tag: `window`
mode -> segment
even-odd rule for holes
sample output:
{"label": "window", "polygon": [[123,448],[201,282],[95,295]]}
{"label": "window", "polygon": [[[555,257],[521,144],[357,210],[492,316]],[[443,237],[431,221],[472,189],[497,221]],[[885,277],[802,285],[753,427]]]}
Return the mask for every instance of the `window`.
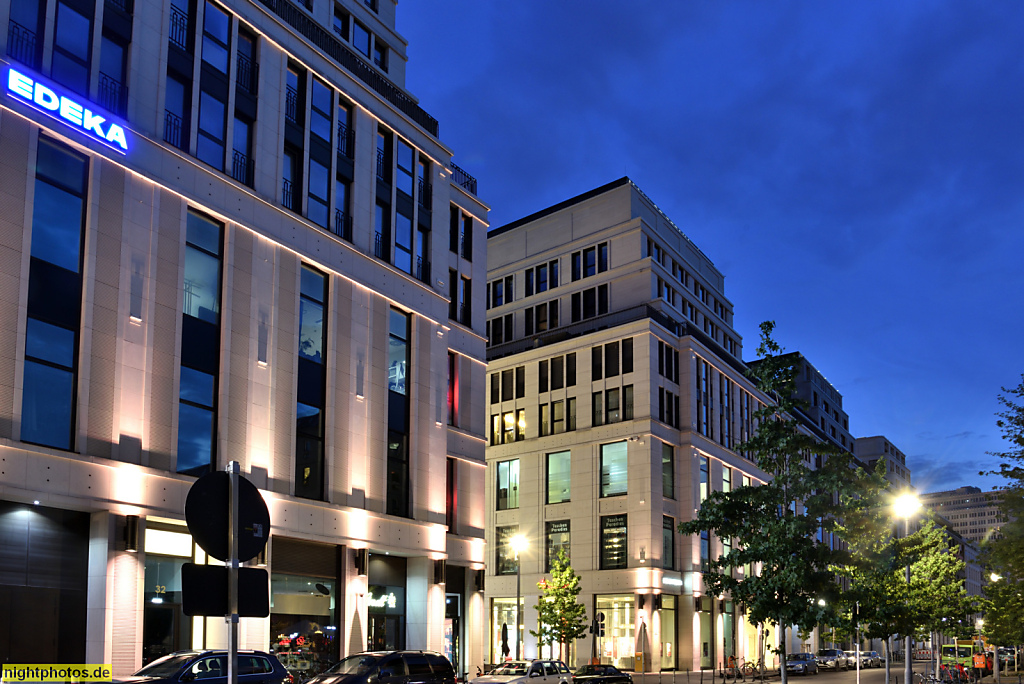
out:
{"label": "window", "polygon": [[603,400],[603,393],[599,391],[592,394],[592,426],[597,427],[603,424],[604,419]]}
{"label": "window", "polygon": [[592,381],[600,381],[603,377],[603,356],[602,347],[598,346],[592,348]]}
{"label": "window", "polygon": [[605,377],[610,378],[619,375],[619,342],[613,342],[604,345],[604,367]]}
{"label": "window", "polygon": [[519,366],[515,368],[515,397],[518,399],[525,397],[525,366]]}
{"label": "window", "polygon": [[501,397],[502,401],[509,401],[513,399],[514,386],[513,383],[513,377],[514,369],[502,370],[501,377],[502,375],[502,390]]}
{"label": "window", "polygon": [[662,472],[663,494],[664,498],[675,499],[675,479],[674,456],[674,447],[666,443],[662,443]]}
{"label": "window", "polygon": [[633,385],[627,385],[623,387],[623,403],[622,408],[623,416],[623,420],[633,420],[634,416],[633,391]]}
{"label": "window", "polygon": [[371,52],[371,41],[372,35],[359,21],[353,21],[352,42],[357,51],[367,58],[370,58]]}
{"label": "window", "polygon": [[550,429],[550,405],[546,403],[541,403],[539,406],[539,428],[541,437],[551,434]]}
{"label": "window", "polygon": [[230,19],[228,14],[212,3],[206,1],[204,15],[202,61],[222,74],[227,74],[229,47]]}
{"label": "window", "polygon": [[519,509],[519,459],[498,463],[497,469],[496,510],[502,510]]}
{"label": "window", "polygon": [[395,216],[395,234],[394,265],[399,269],[409,274],[413,274],[413,233],[412,218],[399,211]]}
{"label": "window", "polygon": [[607,283],[597,287],[574,293],[570,296],[571,321],[576,322],[608,313],[609,305]]}
{"label": "window", "polygon": [[571,461],[571,451],[566,451],[547,454],[547,493],[546,504],[552,504],[570,501]]}
{"label": "window", "polygon": [[551,388],[553,391],[562,389],[564,384],[564,357],[560,356],[551,359]]}
{"label": "window", "polygon": [[707,499],[709,491],[709,465],[708,458],[704,456],[700,456],[699,464],[700,468],[699,493],[699,500],[702,504]]}
{"label": "window", "polygon": [[616,388],[606,390],[605,397],[606,423],[612,423],[621,421],[620,390]]}
{"label": "window", "polygon": [[627,445],[625,441],[601,445],[600,468],[600,497],[623,495],[627,493],[627,471],[628,467],[627,450]]}
{"label": "window", "polygon": [[701,572],[706,572],[709,570],[710,558],[710,534],[708,530],[703,530],[700,534],[700,568]]}
{"label": "window", "polygon": [[51,76],[56,81],[84,96],[89,95],[89,80],[92,27],[92,20],[63,2],[58,2],[56,10]]}
{"label": "window", "polygon": [[184,280],[181,371],[180,378],[177,455],[177,471],[198,477],[208,472],[215,462],[217,377],[219,372],[219,319],[222,225],[206,216],[190,210],[187,217]]}
{"label": "window", "polygon": [[622,351],[622,373],[625,374],[633,372],[633,342],[632,338],[626,338],[621,341]]}
{"label": "window", "polygon": [[726,466],[723,466],[722,481],[722,492],[730,492],[732,489],[732,469]]}
{"label": "window", "polygon": [[626,514],[601,516],[601,545],[600,570],[619,569],[627,568],[627,518]]}
{"label": "window", "polygon": [[447,457],[446,462],[446,524],[449,533],[457,534],[456,525],[458,510],[458,484],[457,480],[458,470],[458,464],[457,460],[451,457]]}
{"label": "window", "polygon": [[464,275],[460,277],[460,315],[459,322],[468,327],[472,327],[471,288],[471,279]]}
{"label": "window", "polygon": [[200,92],[199,131],[196,156],[205,163],[218,170],[224,171],[225,147],[226,104],[212,94],[204,90]]}
{"label": "window", "polygon": [[251,151],[252,135],[252,122],[236,114],[233,126],[233,141],[231,174],[234,179],[244,184],[252,186],[254,169]]}
{"label": "window", "polygon": [[415,170],[414,166],[415,154],[414,150],[407,142],[400,138],[397,139],[396,180],[396,187],[411,199],[414,195],[414,174]]}
{"label": "window", "polygon": [[538,372],[539,392],[544,393],[549,391],[549,360],[541,360],[538,365]]}
{"label": "window", "polygon": [[552,568],[554,560],[558,558],[560,553],[564,552],[566,559],[570,559],[570,521],[566,520],[559,521],[550,521],[546,523],[546,538],[545,542],[546,554],[545,572],[550,572]]}
{"label": "window", "polygon": [[473,242],[473,220],[471,216],[463,213],[462,220],[461,247],[461,255],[463,259],[472,260]]}
{"label": "window", "polygon": [[189,144],[189,131],[190,117],[186,114],[191,111],[191,85],[176,77],[168,74],[166,83],[165,100],[164,131],[164,140],[175,147],[187,151]]}
{"label": "window", "polygon": [[239,27],[237,38],[236,75],[236,81],[240,89],[252,95],[256,95],[258,90],[258,64],[256,60],[256,36],[249,31]]}
{"label": "window", "polygon": [[461,213],[459,209],[455,206],[451,204],[450,209],[449,238],[449,250],[454,253],[458,253],[459,250],[460,236],[459,232]]}
{"label": "window", "polygon": [[552,434],[558,434],[565,431],[565,423],[564,402],[560,400],[551,403]]}
{"label": "window", "polygon": [[519,533],[519,526],[517,525],[496,527],[495,532],[496,562],[495,573],[498,575],[513,575],[517,573],[518,567],[518,558],[512,546],[512,538]]}
{"label": "window", "polygon": [[102,107],[125,117],[127,104],[126,71],[127,47],[118,37],[104,33],[101,40],[100,67],[98,97]]}
{"label": "window", "polygon": [[375,38],[373,48],[373,56],[372,58],[375,65],[385,72],[388,72],[388,49],[380,40]]}
{"label": "window", "polygon": [[298,366],[297,388],[298,392],[296,427],[296,463],[295,496],[318,500],[324,498],[324,424],[326,369],[324,353],[326,342],[326,329],[323,312],[325,308],[327,280],[324,274],[303,264],[300,276]]}
{"label": "window", "polygon": [[459,368],[458,355],[449,351],[448,356],[447,406],[447,424],[454,426],[458,424],[459,386]]}
{"label": "window", "polygon": [[675,570],[675,523],[674,519],[668,516],[663,516],[663,535],[662,566],[664,569]]}
{"label": "window", "polygon": [[566,431],[574,431],[576,428],[576,398],[572,397],[566,398]]}
{"label": "window", "polygon": [[711,390],[710,379],[710,365],[701,358],[696,358],[696,384],[697,406],[697,433],[710,437],[711,422],[710,417]]}
{"label": "window", "polygon": [[572,387],[576,385],[576,353],[570,353],[566,355],[566,387]]}
{"label": "window", "polygon": [[78,334],[80,326],[82,279],[81,266],[88,160],[60,144],[40,136],[38,144],[32,226],[30,277],[22,402],[21,441],[64,449],[72,449],[75,420]]}
{"label": "window", "polygon": [[400,309],[392,308],[390,312],[388,350],[388,414],[386,492],[386,514],[409,517],[410,511],[409,462],[409,403],[407,382],[411,355],[410,348],[411,316]]}
{"label": "window", "polygon": [[330,227],[329,218],[329,199],[330,176],[329,168],[310,156],[309,163],[308,190],[307,215],[310,220],[326,229]]}
{"label": "window", "polygon": [[312,87],[310,121],[310,132],[316,135],[320,140],[329,145],[332,138],[333,91],[317,78],[312,78]]}
{"label": "window", "polygon": [[283,151],[282,168],[282,206],[296,212],[301,209],[301,179],[299,165],[301,152],[287,145]]}

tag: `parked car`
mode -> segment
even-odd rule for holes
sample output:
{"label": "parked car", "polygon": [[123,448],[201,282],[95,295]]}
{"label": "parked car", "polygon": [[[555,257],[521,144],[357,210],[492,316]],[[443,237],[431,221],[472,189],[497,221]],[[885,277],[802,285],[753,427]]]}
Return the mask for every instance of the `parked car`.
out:
{"label": "parked car", "polygon": [[819,670],[817,659],[813,653],[805,652],[788,654],[786,658],[786,669],[788,673],[807,675],[812,674],[818,674]]}
{"label": "parked car", "polygon": [[322,673],[308,680],[308,684],[405,684],[412,682],[419,684],[455,684],[455,672],[450,662],[444,655],[431,651],[380,651],[357,654],[346,657]]}
{"label": "parked car", "polygon": [[[860,651],[859,653],[861,670],[876,666],[878,665],[878,659],[872,660],[871,653],[870,651]],[[855,668],[857,664],[857,651],[850,650],[844,652],[848,660],[850,668]]]}
{"label": "parked car", "polygon": [[849,669],[850,663],[844,651],[837,649],[820,649],[816,655],[819,666],[836,671]]}
{"label": "parked car", "polygon": [[525,661],[512,661],[504,663],[488,673],[472,680],[470,684],[572,684],[572,675],[568,667],[562,662],[558,660],[527,660]]}
{"label": "parked car", "polygon": [[[227,651],[193,650],[176,652],[158,659],[147,665],[131,676],[116,680],[126,684],[179,684],[200,680],[209,684],[225,684],[227,677]],[[274,655],[260,651],[238,651],[239,684],[283,684],[289,680],[288,672]]]}
{"label": "parked car", "polygon": [[867,651],[868,655],[869,666],[876,667],[882,667],[883,663],[883,659],[881,655],[876,651]]}
{"label": "parked car", "polygon": [[572,681],[576,684],[632,684],[633,681],[630,675],[619,670],[615,666],[604,664],[594,664],[590,665],[585,665],[577,669],[572,675]]}

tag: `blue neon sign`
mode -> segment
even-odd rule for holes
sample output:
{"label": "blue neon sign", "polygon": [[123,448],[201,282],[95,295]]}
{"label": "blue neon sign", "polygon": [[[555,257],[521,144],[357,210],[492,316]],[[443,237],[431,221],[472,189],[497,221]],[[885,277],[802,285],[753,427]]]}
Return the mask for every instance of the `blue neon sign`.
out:
{"label": "blue neon sign", "polygon": [[99,115],[73,98],[66,95],[58,87],[45,84],[10,67],[7,82],[7,92],[25,103],[125,155],[128,149],[125,131],[120,125],[110,122],[103,116]]}

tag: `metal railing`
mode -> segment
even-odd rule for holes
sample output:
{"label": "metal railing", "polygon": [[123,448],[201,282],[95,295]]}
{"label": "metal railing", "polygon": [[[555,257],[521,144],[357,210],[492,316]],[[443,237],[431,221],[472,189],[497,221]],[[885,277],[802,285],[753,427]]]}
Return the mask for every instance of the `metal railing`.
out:
{"label": "metal railing", "polygon": [[414,275],[417,279],[429,285],[431,277],[431,263],[422,256],[416,256],[415,271]]}
{"label": "metal railing", "polygon": [[295,211],[294,203],[293,188],[292,182],[286,178],[282,178],[282,206]]}
{"label": "metal railing", "polygon": [[459,238],[460,247],[459,252],[463,259],[472,260],[472,242],[471,238],[467,240],[465,232],[461,232]]}
{"label": "metal railing", "polygon": [[385,244],[382,234],[379,232],[375,232],[374,251],[374,255],[378,258],[383,260],[388,263],[390,262],[388,251],[389,245]]}
{"label": "metal railing", "polygon": [[287,0],[257,0],[291,26],[314,45],[341,65],[418,124],[431,135],[438,137],[438,122],[424,110],[400,88],[388,80],[354,53],[350,49],[327,30]]}
{"label": "metal railing", "polygon": [[418,201],[420,206],[427,210],[432,210],[432,185],[423,178],[418,178]]}
{"label": "metal railing", "polygon": [[123,117],[126,115],[128,90],[126,86],[118,80],[100,71],[98,86],[98,101],[105,108]]}
{"label": "metal railing", "polygon": [[232,150],[232,165],[231,176],[236,180],[250,187],[253,185],[254,171],[254,160],[247,155],[237,150]]}
{"label": "metal railing", "polygon": [[337,153],[343,156],[350,159],[354,157],[354,130],[350,128],[344,123],[339,120],[337,130]]}
{"label": "metal railing", "polygon": [[298,91],[294,87],[286,86],[286,94],[285,113],[287,120],[298,124],[297,114],[298,116]]}
{"label": "metal railing", "polygon": [[475,196],[477,193],[477,180],[460,167],[451,161],[452,180]]}
{"label": "metal railing", "polygon": [[385,173],[385,165],[386,159],[384,151],[377,149],[376,166],[376,175],[379,180],[389,183],[390,179]]}
{"label": "metal railing", "polygon": [[7,48],[7,55],[16,61],[38,70],[38,54],[36,48],[36,33],[12,20],[9,25]]}
{"label": "metal railing", "polygon": [[183,138],[183,121],[179,116],[168,110],[165,110],[164,129],[163,137],[164,141],[180,149],[185,149]]}
{"label": "metal railing", "polygon": [[177,7],[172,5],[171,7],[169,39],[172,44],[187,52],[189,51],[188,41],[189,31],[189,18],[187,14]]}
{"label": "metal railing", "polygon": [[259,64],[245,55],[237,53],[237,82],[239,87],[252,95],[256,95],[257,91],[259,70]]}
{"label": "metal railing", "polygon": [[341,209],[336,209],[334,222],[332,226],[332,232],[347,241],[352,242],[352,217],[348,215]]}

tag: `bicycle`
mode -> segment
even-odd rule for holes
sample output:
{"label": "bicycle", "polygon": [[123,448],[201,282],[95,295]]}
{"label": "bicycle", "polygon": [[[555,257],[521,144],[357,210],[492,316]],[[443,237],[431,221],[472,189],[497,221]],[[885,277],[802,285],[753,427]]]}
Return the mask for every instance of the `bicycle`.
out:
{"label": "bicycle", "polygon": [[758,673],[764,673],[765,669],[763,660],[756,661],[744,660],[739,669],[741,677],[753,676]]}

